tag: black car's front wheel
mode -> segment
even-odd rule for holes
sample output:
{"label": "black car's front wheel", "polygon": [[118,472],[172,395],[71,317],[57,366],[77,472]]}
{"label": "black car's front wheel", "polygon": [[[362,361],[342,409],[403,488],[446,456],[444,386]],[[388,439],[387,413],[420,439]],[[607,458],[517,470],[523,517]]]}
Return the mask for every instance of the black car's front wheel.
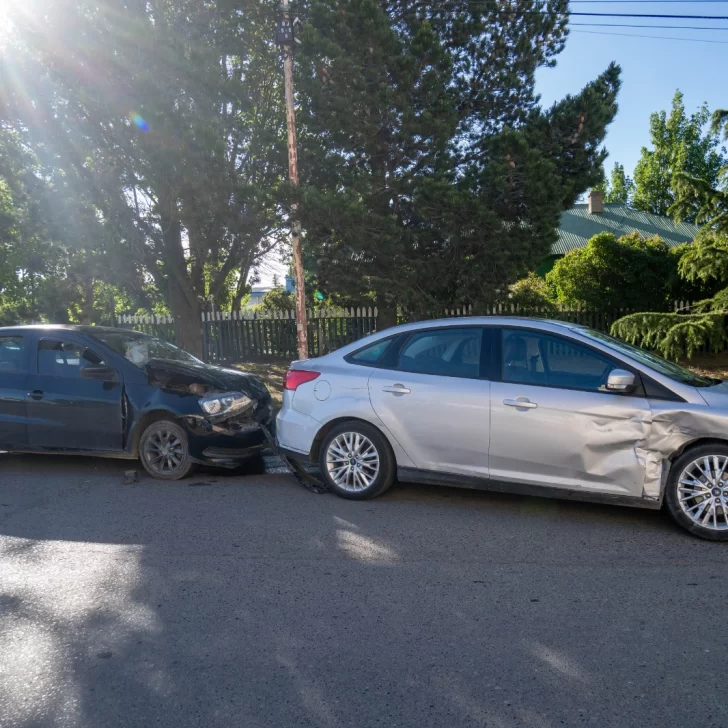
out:
{"label": "black car's front wheel", "polygon": [[173,422],[165,420],[161,420],[151,424],[143,433],[140,441],[139,456],[142,463],[147,472],[155,478],[166,480],[179,480],[188,475],[193,469],[194,465],[189,456],[187,435],[179,425]]}

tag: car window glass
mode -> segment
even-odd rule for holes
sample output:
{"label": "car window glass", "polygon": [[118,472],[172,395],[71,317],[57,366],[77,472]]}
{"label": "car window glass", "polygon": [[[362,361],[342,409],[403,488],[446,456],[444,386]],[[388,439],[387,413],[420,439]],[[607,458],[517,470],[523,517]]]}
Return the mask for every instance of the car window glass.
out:
{"label": "car window glass", "polygon": [[98,355],[83,345],[75,342],[54,340],[41,340],[38,345],[38,373],[42,375],[49,375],[76,378],[80,378],[82,368],[90,366],[100,366],[105,364]]}
{"label": "car window glass", "polygon": [[353,354],[349,358],[351,362],[364,364],[376,364],[383,358],[384,354],[388,351],[394,340],[393,338],[383,339],[363,348]]}
{"label": "car window glass", "polygon": [[618,367],[611,361],[587,348],[559,337],[541,333],[519,329],[504,329],[502,343],[502,381],[592,391],[598,391],[606,382],[609,372]]}
{"label": "car window glass", "polygon": [[18,372],[24,370],[24,341],[22,336],[2,336],[0,339],[0,372]]}
{"label": "car window glass", "polygon": [[412,335],[400,353],[398,369],[405,371],[436,375],[469,378],[477,378],[479,374],[482,330],[478,328],[454,328],[422,331]]}

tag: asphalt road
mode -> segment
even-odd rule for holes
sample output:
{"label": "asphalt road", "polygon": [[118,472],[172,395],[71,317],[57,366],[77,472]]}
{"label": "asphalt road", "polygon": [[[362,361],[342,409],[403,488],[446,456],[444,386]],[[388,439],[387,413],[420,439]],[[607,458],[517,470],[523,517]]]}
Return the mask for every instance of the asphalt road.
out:
{"label": "asphalt road", "polygon": [[276,726],[368,727],[655,726],[728,726],[726,598],[728,544],[706,543],[684,534],[659,513],[421,486],[400,486],[378,500],[360,503],[309,493],[286,474],[232,476],[204,474],[177,485],[146,480],[134,485],[122,485],[123,462],[0,456],[0,727],[5,728],[160,726],[245,727]]}

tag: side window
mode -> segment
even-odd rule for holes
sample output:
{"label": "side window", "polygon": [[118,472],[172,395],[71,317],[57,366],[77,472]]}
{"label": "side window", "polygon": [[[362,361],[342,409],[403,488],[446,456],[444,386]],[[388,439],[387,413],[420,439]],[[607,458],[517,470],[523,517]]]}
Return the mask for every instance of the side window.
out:
{"label": "side window", "polygon": [[49,375],[73,378],[80,378],[81,369],[88,366],[97,366],[105,364],[100,357],[82,344],[67,341],[43,339],[38,343],[38,373],[42,375]]}
{"label": "side window", "polygon": [[606,382],[609,372],[618,367],[607,357],[599,355],[588,348],[557,336],[519,329],[504,329],[502,336],[502,378],[504,382],[509,382],[592,391],[598,391]]}
{"label": "side window", "polygon": [[466,378],[475,378],[479,377],[482,334],[482,328],[451,328],[421,331],[412,335],[401,351],[398,368],[403,371]]}
{"label": "side window", "polygon": [[365,347],[348,356],[347,359],[353,363],[365,365],[376,365],[381,361],[394,342],[394,338],[390,337],[376,342]]}
{"label": "side window", "polygon": [[24,347],[24,339],[20,336],[2,336],[0,339],[0,372],[21,372],[25,370]]}

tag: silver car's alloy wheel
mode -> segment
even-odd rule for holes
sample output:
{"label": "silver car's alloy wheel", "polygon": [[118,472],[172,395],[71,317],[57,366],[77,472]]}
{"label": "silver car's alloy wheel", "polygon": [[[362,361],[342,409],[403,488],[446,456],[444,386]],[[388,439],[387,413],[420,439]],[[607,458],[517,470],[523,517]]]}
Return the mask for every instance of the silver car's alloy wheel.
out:
{"label": "silver car's alloy wheel", "polygon": [[356,432],[343,432],[330,442],[326,454],[326,466],[329,475],[336,486],[348,492],[359,492],[371,487],[379,474],[380,464],[379,454],[373,443],[365,436]]}
{"label": "silver car's alloy wheel", "polygon": [[151,470],[160,475],[171,475],[181,467],[185,460],[185,445],[176,434],[170,430],[160,429],[152,433],[145,441],[143,452],[146,462]]}
{"label": "silver car's alloy wheel", "polygon": [[707,455],[699,458],[689,463],[681,473],[678,482],[678,501],[683,512],[696,524],[702,527],[717,531],[728,531],[728,457],[721,455]]}

